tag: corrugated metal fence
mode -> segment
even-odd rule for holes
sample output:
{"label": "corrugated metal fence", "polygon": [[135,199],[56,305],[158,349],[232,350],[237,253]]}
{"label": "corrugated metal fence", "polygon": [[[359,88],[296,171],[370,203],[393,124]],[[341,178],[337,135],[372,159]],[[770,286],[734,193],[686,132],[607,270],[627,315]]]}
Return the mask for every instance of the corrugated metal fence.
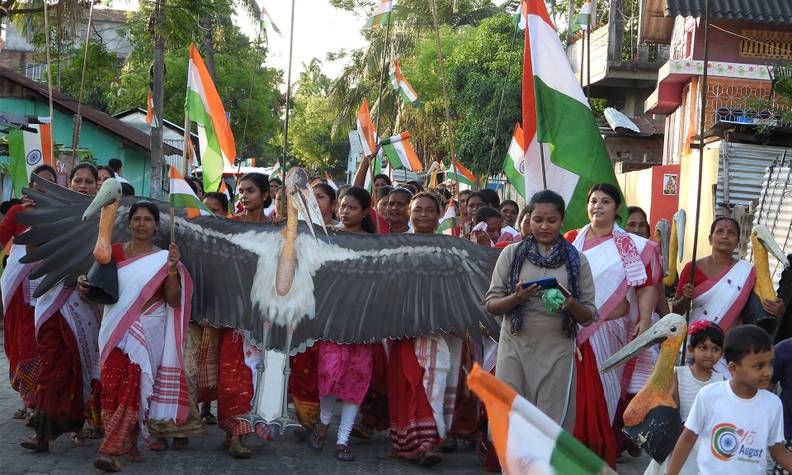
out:
{"label": "corrugated metal fence", "polygon": [[[792,168],[788,165],[768,168],[764,175],[762,182],[762,195],[754,216],[754,224],[764,224],[770,229],[776,241],[787,255],[792,252]],[[783,269],[774,256],[770,253],[769,262],[773,280],[776,285]]]}
{"label": "corrugated metal fence", "polygon": [[[772,165],[781,166],[792,164],[792,149],[768,146],[720,142],[720,156],[718,172],[718,184],[716,192],[716,204],[721,205],[749,205],[757,202],[761,199],[763,187],[763,177],[767,168]],[[786,150],[786,163],[781,163]]]}

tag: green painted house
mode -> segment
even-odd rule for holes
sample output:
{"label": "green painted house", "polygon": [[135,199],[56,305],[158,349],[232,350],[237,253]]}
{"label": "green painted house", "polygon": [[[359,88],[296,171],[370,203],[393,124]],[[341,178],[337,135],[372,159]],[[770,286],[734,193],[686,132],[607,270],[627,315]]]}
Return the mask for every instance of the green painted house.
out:
{"label": "green painted house", "polygon": [[[123,175],[135,188],[137,196],[148,196],[150,191],[150,139],[149,135],[99,110],[83,104],[81,108],[82,121],[79,148],[90,151],[91,155],[97,164],[103,165],[113,158],[119,158],[124,164],[122,171]],[[45,117],[49,115],[48,97],[46,84],[36,82],[8,69],[0,67],[0,111],[14,114],[37,117]],[[53,95],[54,118],[53,123],[53,144],[71,148],[74,118],[77,108],[77,100],[54,90]],[[165,155],[181,153],[165,144]]]}

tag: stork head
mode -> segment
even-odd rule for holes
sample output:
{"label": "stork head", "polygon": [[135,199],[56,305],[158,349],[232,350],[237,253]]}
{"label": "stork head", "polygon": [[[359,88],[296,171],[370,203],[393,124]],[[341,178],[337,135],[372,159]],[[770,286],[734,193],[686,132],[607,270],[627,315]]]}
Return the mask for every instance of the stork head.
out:
{"label": "stork head", "polygon": [[310,186],[309,178],[304,169],[297,167],[293,167],[287,172],[285,183],[286,191],[288,195],[288,206],[294,206],[298,213],[298,216],[309,224],[309,228],[315,239],[312,223],[321,225],[326,234],[327,233],[322,215],[321,210]]}
{"label": "stork head", "polygon": [[637,337],[609,358],[603,362],[600,371],[604,373],[627,361],[641,351],[653,345],[670,340],[678,341],[675,346],[678,351],[680,343],[685,339],[687,332],[687,324],[684,316],[674,313],[670,313],[660,320],[646,331]]}
{"label": "stork head", "polygon": [[786,267],[789,267],[790,263],[783,251],[774,238],[771,232],[767,226],[760,224],[753,226],[752,233],[752,241],[757,242],[771,254],[781,263]]}
{"label": "stork head", "polygon": [[108,178],[103,183],[100,189],[92,201],[83,214],[82,221],[85,221],[97,215],[104,207],[117,203],[121,199],[122,193],[121,183],[114,178]]}
{"label": "stork head", "polygon": [[684,253],[684,243],[686,220],[686,212],[684,209],[680,209],[674,214],[673,218],[675,226],[678,245],[676,251],[677,255],[676,256],[677,262],[682,262],[683,257]]}

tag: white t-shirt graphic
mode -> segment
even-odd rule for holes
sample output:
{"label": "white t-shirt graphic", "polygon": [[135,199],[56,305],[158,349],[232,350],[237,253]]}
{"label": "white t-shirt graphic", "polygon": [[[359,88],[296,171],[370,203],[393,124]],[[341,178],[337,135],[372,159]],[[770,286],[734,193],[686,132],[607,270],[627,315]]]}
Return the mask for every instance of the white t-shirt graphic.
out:
{"label": "white t-shirt graphic", "polygon": [[783,425],[783,411],[781,401],[777,396],[766,390],[759,390],[752,399],[739,398],[732,390],[728,380],[709,385],[701,389],[685,422],[685,427],[699,436],[696,459],[700,474],[736,474],[745,475],[754,474],[765,475],[768,447],[784,442]]}

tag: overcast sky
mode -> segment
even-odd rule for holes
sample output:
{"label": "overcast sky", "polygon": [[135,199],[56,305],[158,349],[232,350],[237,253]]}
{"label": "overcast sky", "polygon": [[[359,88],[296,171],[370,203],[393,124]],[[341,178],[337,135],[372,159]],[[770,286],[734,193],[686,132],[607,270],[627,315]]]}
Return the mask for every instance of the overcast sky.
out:
{"label": "overcast sky", "polygon": [[[345,61],[326,62],[327,53],[346,49],[350,50],[362,47],[366,44],[360,32],[367,18],[332,7],[327,0],[296,0],[292,82],[297,79],[303,63],[307,63],[314,57],[319,58],[324,64],[323,70],[329,77],[334,78],[339,74]],[[266,65],[284,70],[284,82],[288,59],[291,1],[287,0],[257,0],[260,6],[264,6],[281,32],[282,37],[270,31],[268,35],[270,47]],[[257,33],[257,22],[240,10],[238,14],[238,23],[243,32],[252,37]],[[139,0],[113,0],[110,8],[121,9],[137,9]]]}

